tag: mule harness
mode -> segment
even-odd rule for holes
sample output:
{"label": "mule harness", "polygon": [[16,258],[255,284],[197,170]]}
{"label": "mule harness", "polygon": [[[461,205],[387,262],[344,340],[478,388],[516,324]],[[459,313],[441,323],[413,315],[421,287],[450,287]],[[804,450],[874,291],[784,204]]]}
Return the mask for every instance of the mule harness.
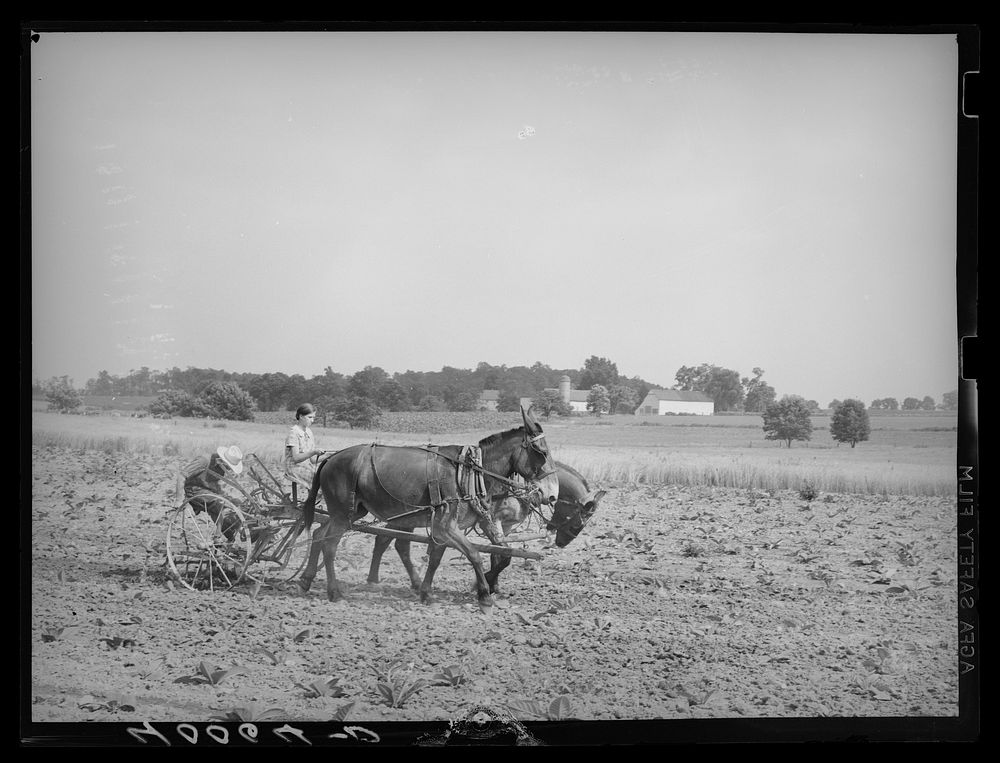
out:
{"label": "mule harness", "polygon": [[[374,454],[377,444],[373,443],[369,447],[372,472],[379,487],[398,503],[412,510],[393,516],[389,521],[429,511],[433,517],[430,526],[432,538],[435,512],[457,509],[458,504],[464,503],[471,507],[479,519],[478,523],[493,543],[503,545],[503,540],[486,504],[494,497],[487,492],[485,481],[486,475],[503,484],[507,489],[504,495],[525,495],[535,492],[539,488],[525,488],[513,480],[485,468],[482,464],[482,448],[478,446],[463,446],[458,459],[443,453],[434,446],[414,446],[432,455],[453,463],[456,467],[456,485],[463,494],[455,498],[442,498],[438,480],[428,479],[428,487],[431,503],[427,505],[415,505],[401,499],[388,490],[378,475]],[[524,444],[527,448],[545,434],[526,439]]]}

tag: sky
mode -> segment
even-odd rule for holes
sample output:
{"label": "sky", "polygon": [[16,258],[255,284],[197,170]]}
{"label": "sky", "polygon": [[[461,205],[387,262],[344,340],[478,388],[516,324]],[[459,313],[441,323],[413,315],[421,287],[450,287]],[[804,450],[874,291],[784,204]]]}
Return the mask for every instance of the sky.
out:
{"label": "sky", "polygon": [[581,368],[590,356],[609,358],[623,375],[671,387],[679,367],[710,363],[750,376],[757,367],[777,392],[817,400],[934,397],[957,388],[956,183],[958,50],[955,35],[497,31],[493,32],[105,32],[43,33],[31,51],[31,378],[71,377],[79,388],[103,370],[122,377],[134,369],[213,368],[242,373],[350,374],[371,364],[392,373],[494,365]]}

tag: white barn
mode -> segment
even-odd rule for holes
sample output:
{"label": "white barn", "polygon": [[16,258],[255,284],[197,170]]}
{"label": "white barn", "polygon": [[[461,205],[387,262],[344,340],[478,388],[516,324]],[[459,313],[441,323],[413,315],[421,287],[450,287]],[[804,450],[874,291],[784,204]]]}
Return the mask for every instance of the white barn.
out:
{"label": "white barn", "polygon": [[713,399],[700,392],[665,389],[651,389],[635,412],[636,416],[649,415],[683,414],[698,415],[714,415],[714,403]]}
{"label": "white barn", "polygon": [[[563,375],[560,379],[559,388],[545,388],[545,391],[554,392],[558,392],[565,403],[569,405],[573,412],[587,413],[587,401],[591,390],[579,390],[571,388],[571,378],[567,375]],[[525,409],[529,408],[532,403],[532,398],[525,397],[521,399],[521,404]]]}

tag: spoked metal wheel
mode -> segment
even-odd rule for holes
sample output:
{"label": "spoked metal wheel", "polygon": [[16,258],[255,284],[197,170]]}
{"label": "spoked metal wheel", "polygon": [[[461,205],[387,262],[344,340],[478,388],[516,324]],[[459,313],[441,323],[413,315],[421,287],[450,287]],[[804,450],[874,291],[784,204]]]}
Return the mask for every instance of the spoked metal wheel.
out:
{"label": "spoked metal wheel", "polygon": [[184,587],[194,590],[229,589],[241,581],[251,560],[251,536],[244,513],[228,499],[210,493],[195,495],[172,513],[167,531],[167,562],[172,577]]}
{"label": "spoked metal wheel", "polygon": [[[269,547],[265,549],[262,560],[267,568],[266,577],[268,582],[276,584],[284,584],[296,579],[304,569],[308,560],[311,545],[312,533],[305,531],[303,521],[299,520],[286,524],[280,533],[275,536]],[[255,574],[260,565],[255,563]]]}
{"label": "spoked metal wheel", "polygon": [[[247,576],[271,585],[283,585],[297,579],[304,570],[308,561],[312,542],[312,536],[316,529],[315,522],[310,532],[306,530],[300,515],[287,518],[278,528],[253,531],[256,540],[252,554],[252,570]],[[322,569],[323,559],[320,555],[317,569]],[[326,520],[325,515],[321,515],[321,519]]]}

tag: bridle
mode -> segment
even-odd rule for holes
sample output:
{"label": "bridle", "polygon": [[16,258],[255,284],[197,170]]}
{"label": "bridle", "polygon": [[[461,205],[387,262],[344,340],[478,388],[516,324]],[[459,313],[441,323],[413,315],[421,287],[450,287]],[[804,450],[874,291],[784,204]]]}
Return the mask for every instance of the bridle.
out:
{"label": "bridle", "polygon": [[[537,443],[545,438],[545,434],[543,433],[531,437],[525,430],[521,445],[524,450],[530,450],[541,456],[547,461],[551,462],[551,457],[547,450],[543,450]],[[547,470],[540,468],[531,476],[531,481],[536,482],[557,472],[555,468]],[[504,478],[499,478],[507,484],[512,485],[511,481]],[[536,486],[535,491],[540,490]]]}
{"label": "bridle", "polygon": [[[551,518],[546,518],[539,507],[529,504],[529,512],[535,513],[546,525],[553,532],[558,532],[578,519],[581,525],[573,537],[580,533],[596,512],[596,506],[588,510],[587,505],[576,498],[571,502],[563,499],[556,502],[552,509],[552,514]],[[568,504],[572,506],[573,510],[568,512],[566,516],[557,522],[555,518],[558,503]]]}

